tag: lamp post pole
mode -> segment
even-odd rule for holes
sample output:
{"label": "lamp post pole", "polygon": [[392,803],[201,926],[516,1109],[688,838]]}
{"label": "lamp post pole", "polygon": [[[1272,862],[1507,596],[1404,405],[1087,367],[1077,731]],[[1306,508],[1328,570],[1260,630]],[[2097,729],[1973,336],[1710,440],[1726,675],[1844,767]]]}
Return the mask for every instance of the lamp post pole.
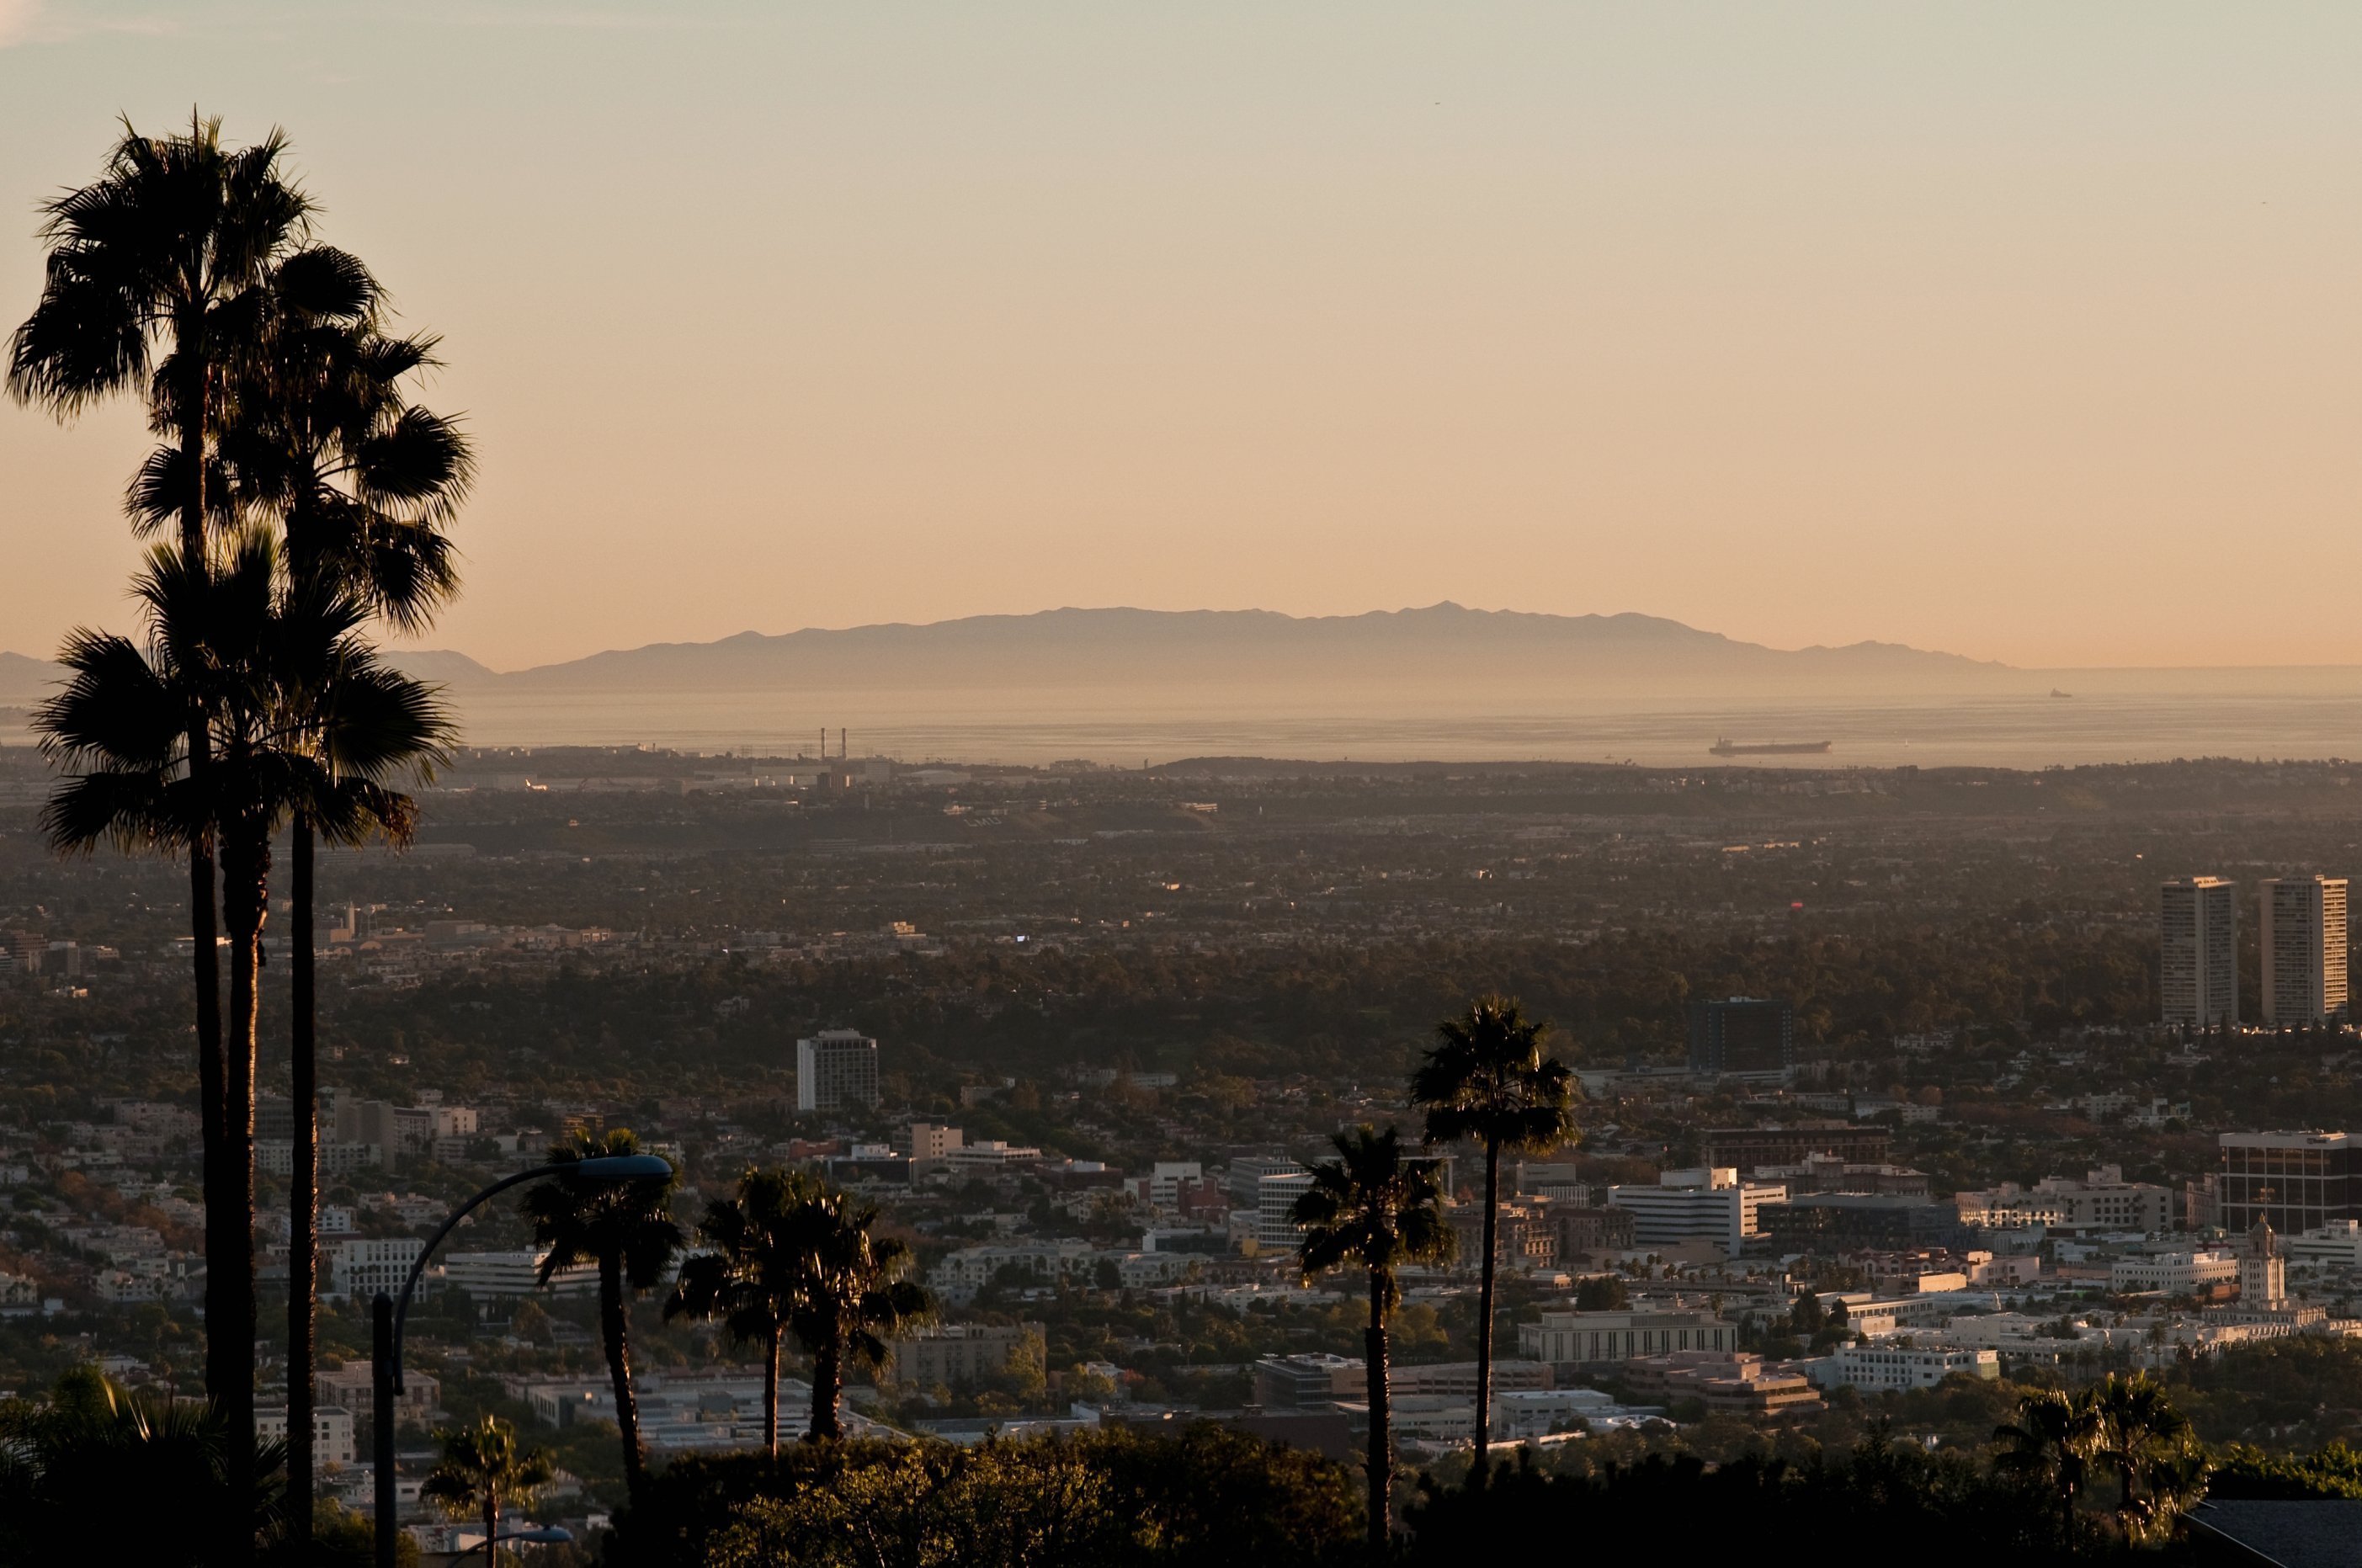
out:
{"label": "lamp post pole", "polygon": [[456,1209],[427,1242],[410,1270],[398,1298],[380,1290],[372,1301],[372,1374],[375,1505],[374,1537],[376,1568],[397,1568],[394,1449],[395,1402],[403,1391],[401,1342],[408,1307],[428,1259],[461,1220],[497,1194],[528,1181],[553,1176],[603,1182],[668,1179],[673,1174],[669,1162],[653,1154],[602,1156],[548,1164],[513,1174],[482,1189]]}

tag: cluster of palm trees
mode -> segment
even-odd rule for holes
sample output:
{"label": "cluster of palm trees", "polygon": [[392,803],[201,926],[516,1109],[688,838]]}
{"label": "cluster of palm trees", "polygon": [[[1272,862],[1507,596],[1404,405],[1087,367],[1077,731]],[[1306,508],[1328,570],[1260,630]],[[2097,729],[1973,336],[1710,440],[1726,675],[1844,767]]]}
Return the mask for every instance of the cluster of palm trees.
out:
{"label": "cluster of palm trees", "polygon": [[[1313,1167],[1311,1187],[1297,1201],[1292,1217],[1303,1231],[1297,1260],[1306,1278],[1341,1267],[1360,1267],[1367,1275],[1369,1310],[1365,1352],[1369,1426],[1367,1452],[1368,1528],[1372,1551],[1383,1559],[1392,1532],[1392,1441],[1388,1411],[1388,1318],[1400,1300],[1399,1270],[1449,1261],[1457,1247],[1437,1159],[1407,1154],[1399,1129],[1364,1126],[1332,1140],[1338,1157]],[[1572,1075],[1545,1051],[1548,1025],[1526,1020],[1516,1001],[1487,996],[1439,1026],[1440,1040],[1412,1076],[1409,1097],[1413,1109],[1425,1112],[1424,1144],[1473,1143],[1482,1148],[1485,1163],[1474,1427],[1474,1476],[1480,1484],[1487,1474],[1493,1327],[1496,1311],[1499,1161],[1503,1154],[1546,1152],[1573,1136]]]}
{"label": "cluster of palm trees", "polygon": [[[128,481],[125,506],[137,535],[153,541],[134,583],[141,635],[78,630],[61,651],[69,679],[35,718],[45,750],[65,777],[43,817],[51,843],[72,852],[106,843],[186,857],[205,1210],[206,1390],[225,1428],[228,1496],[250,1495],[259,1477],[254,1441],[253,1127],[262,945],[277,841],[286,835],[292,900],[292,1096],[295,1113],[288,1477],[294,1496],[310,1496],[316,1223],[316,1093],[312,939],[314,846],[408,838],[416,814],[403,786],[430,778],[455,738],[435,692],[384,663],[370,639],[373,624],[421,628],[457,591],[456,557],[446,530],[473,476],[469,445],[456,423],[413,402],[412,383],[435,363],[435,339],[393,333],[382,288],[359,259],[313,237],[314,206],[286,171],[283,137],[226,147],[218,122],[193,119],[187,132],[151,138],[125,126],[98,180],[46,204],[44,285],[34,311],[12,334],[6,382],[12,396],[66,418],[117,394],[139,397],[159,443]],[[249,1523],[233,1507],[219,1519],[220,1562],[251,1553]],[[309,1514],[289,1510],[300,1551]]]}
{"label": "cluster of palm trees", "polygon": [[1998,1466],[2047,1485],[2058,1500],[2062,1541],[2072,1544],[2077,1530],[2078,1507],[2095,1472],[2114,1479],[2116,1490],[2111,1513],[2123,1538],[2133,1542],[2155,1538],[2199,1496],[2205,1478],[2206,1458],[2186,1417],[2172,1405],[2163,1386],[2147,1374],[2117,1374],[2083,1389],[2040,1389],[2020,1400],[2018,1420],[1997,1428],[1994,1439],[2004,1445],[1995,1460]]}

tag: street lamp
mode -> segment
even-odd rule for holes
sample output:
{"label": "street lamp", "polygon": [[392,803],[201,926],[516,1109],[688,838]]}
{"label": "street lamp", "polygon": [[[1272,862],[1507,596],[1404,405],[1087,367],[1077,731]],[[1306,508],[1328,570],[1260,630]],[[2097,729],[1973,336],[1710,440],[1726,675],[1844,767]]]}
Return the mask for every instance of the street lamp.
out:
{"label": "street lamp", "polygon": [[669,1179],[674,1170],[668,1161],[651,1154],[602,1156],[554,1163],[515,1173],[482,1189],[457,1209],[428,1241],[409,1272],[398,1300],[381,1290],[372,1301],[372,1373],[375,1504],[374,1540],[377,1568],[396,1568],[396,1541],[394,1448],[394,1401],[403,1389],[401,1341],[409,1304],[428,1259],[462,1219],[497,1194],[528,1181],[557,1176],[600,1182]]}
{"label": "street lamp", "polygon": [[454,1558],[455,1568],[458,1562],[481,1547],[485,1550],[488,1563],[496,1562],[493,1549],[500,1543],[519,1542],[533,1544],[569,1544],[574,1539],[570,1532],[562,1527],[549,1526],[488,1537],[485,1540],[470,1546]]}

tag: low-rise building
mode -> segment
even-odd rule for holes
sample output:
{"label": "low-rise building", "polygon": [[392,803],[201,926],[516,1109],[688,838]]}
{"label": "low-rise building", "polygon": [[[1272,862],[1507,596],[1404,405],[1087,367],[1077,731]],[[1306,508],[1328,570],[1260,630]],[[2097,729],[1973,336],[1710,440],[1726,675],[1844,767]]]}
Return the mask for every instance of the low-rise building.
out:
{"label": "low-rise building", "polygon": [[885,1380],[900,1386],[958,1388],[974,1385],[982,1378],[1003,1371],[1019,1350],[1028,1348],[1038,1364],[1044,1351],[1044,1328],[1039,1323],[992,1325],[969,1323],[922,1326],[908,1330],[889,1341],[889,1359],[884,1370]]}
{"label": "low-rise building", "polygon": [[1266,1409],[1308,1409],[1363,1397],[1367,1388],[1365,1363],[1359,1358],[1315,1353],[1265,1357],[1253,1364],[1254,1401]]}
{"label": "low-rise building", "polygon": [[1622,1365],[1621,1375],[1635,1396],[1668,1403],[1695,1398],[1710,1409],[1764,1416],[1817,1410],[1824,1405],[1805,1375],[1768,1365],[1759,1354],[1726,1351],[1694,1350],[1632,1359]]}
{"label": "low-rise building", "polygon": [[1783,1186],[1742,1181],[1734,1167],[1721,1166],[1663,1172],[1656,1185],[1618,1184],[1608,1188],[1608,1204],[1633,1213],[1635,1246],[1665,1247],[1694,1242],[1709,1242],[1731,1258],[1738,1255],[1748,1239],[1764,1234],[1760,1218],[1763,1209],[1785,1202],[1789,1194]]}
{"label": "low-rise building", "polygon": [[2157,1184],[2125,1181],[2119,1165],[2105,1165],[2091,1170],[2081,1181],[2061,1176],[2047,1176],[2028,1188],[2006,1182],[1992,1189],[1961,1192],[1954,1198],[1963,1222],[1981,1230],[2012,1230],[2036,1225],[2070,1232],[2109,1231],[2158,1233],[2173,1228],[2175,1196],[2171,1189]]}
{"label": "low-rise building", "polygon": [[1518,1325],[1518,1355],[1556,1366],[1613,1364],[1683,1351],[1734,1351],[1737,1347],[1737,1325],[1722,1320],[1709,1310],[1679,1309],[1669,1310],[1589,1311],[1544,1311],[1537,1322]]}
{"label": "low-rise building", "polygon": [[593,1295],[599,1287],[596,1264],[585,1264],[557,1271],[545,1286],[540,1280],[542,1265],[548,1254],[546,1249],[502,1252],[467,1252],[447,1253],[444,1265],[445,1284],[477,1299],[520,1298],[544,1293],[561,1296]]}
{"label": "low-rise building", "polygon": [[[361,1361],[319,1371],[315,1377],[315,1395],[322,1405],[337,1407],[349,1412],[357,1427],[367,1428],[374,1419],[374,1386],[372,1367]],[[405,1365],[403,1375],[403,1389],[396,1397],[397,1420],[423,1424],[437,1407],[440,1382],[430,1375]]]}
{"label": "low-rise building", "polygon": [[[337,1405],[315,1406],[313,1419],[315,1463],[320,1465],[351,1466],[357,1463],[354,1412]],[[254,1413],[257,1438],[266,1441],[285,1441],[289,1430],[289,1416],[285,1406],[258,1408]]]}
{"label": "low-rise building", "polygon": [[415,1236],[358,1238],[337,1242],[328,1251],[330,1276],[326,1296],[366,1303],[381,1291],[392,1295],[399,1292],[424,1249],[424,1242]]}
{"label": "low-rise building", "polygon": [[2216,1286],[2239,1280],[2239,1259],[2229,1251],[2193,1249],[2124,1255],[2110,1264],[2109,1288],[2119,1294],[2157,1292],[2173,1296],[2191,1296],[2208,1292]]}
{"label": "low-rise building", "polygon": [[1872,1391],[1934,1387],[1951,1375],[1964,1375],[1981,1380],[1995,1380],[2000,1376],[1999,1357],[1995,1350],[1859,1344],[1841,1346],[1811,1365],[1811,1379],[1825,1388],[1846,1386]]}

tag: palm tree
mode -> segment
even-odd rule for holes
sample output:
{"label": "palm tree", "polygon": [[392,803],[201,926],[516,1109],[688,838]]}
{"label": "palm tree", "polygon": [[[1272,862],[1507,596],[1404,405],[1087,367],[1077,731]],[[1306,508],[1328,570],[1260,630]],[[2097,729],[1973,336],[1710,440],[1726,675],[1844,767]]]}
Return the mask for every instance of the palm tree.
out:
{"label": "palm tree", "polygon": [[[539,1275],[545,1286],[560,1270],[590,1263],[597,1266],[602,1342],[612,1378],[628,1489],[635,1501],[641,1497],[645,1481],[645,1452],[639,1430],[630,1363],[628,1295],[657,1286],[682,1246],[682,1231],[668,1209],[678,1176],[671,1175],[621,1182],[584,1180],[567,1173],[533,1186],[520,1207],[534,1222],[536,1242],[547,1249]],[[627,1129],[613,1129],[601,1135],[584,1130],[550,1150],[551,1162],[567,1165],[587,1159],[640,1154],[639,1140]]]}
{"label": "palm tree", "polygon": [[[142,137],[127,122],[99,180],[48,202],[40,236],[49,247],[42,293],[34,312],[12,335],[6,383],[12,396],[67,417],[121,392],[141,392],[169,455],[149,466],[157,495],[169,492],[184,569],[202,578],[208,569],[208,527],[226,514],[211,447],[226,375],[251,337],[260,293],[274,263],[306,239],[309,204],[279,168],[286,143],[277,130],[241,150],[223,147],[217,122],[193,118],[187,136]],[[247,1142],[237,1136],[221,1030],[214,824],[198,817],[173,845],[187,854],[206,1215],[206,1387],[234,1430],[252,1430],[254,1308],[250,1236],[250,1173],[236,1169]],[[185,771],[200,794],[211,793],[212,736],[194,684],[182,690]],[[248,1446],[231,1446],[229,1465],[242,1475]]]}
{"label": "palm tree", "polygon": [[2090,1396],[2098,1426],[2097,1458],[2115,1473],[2118,1482],[2116,1515],[2119,1527],[2128,1540],[2143,1538],[2180,1510],[2202,1474],[2202,1458],[2196,1454],[2190,1421],[2171,1403],[2163,1386],[2146,1373],[2110,1375]]}
{"label": "palm tree", "polygon": [[440,1435],[441,1458],[421,1485],[421,1497],[437,1503],[456,1518],[479,1511],[485,1529],[487,1564],[497,1564],[499,1551],[492,1544],[504,1504],[529,1502],[534,1492],[551,1479],[551,1463],[541,1451],[521,1451],[514,1428],[496,1416],[487,1415],[474,1424],[447,1430]]}
{"label": "palm tree", "polygon": [[1298,1251],[1299,1266],[1306,1280],[1337,1267],[1359,1266],[1368,1274],[1369,1325],[1365,1333],[1366,1378],[1370,1419],[1368,1445],[1369,1537],[1373,1557],[1384,1559],[1391,1533],[1392,1452],[1388,1411],[1387,1318],[1401,1299],[1397,1270],[1408,1264],[1446,1262],[1454,1252],[1454,1236],[1445,1217],[1440,1180],[1433,1161],[1405,1159],[1398,1128],[1378,1132],[1366,1124],[1332,1139],[1339,1158],[1313,1167],[1311,1187],[1294,1206],[1293,1218],[1304,1233]]}
{"label": "palm tree", "polygon": [[[423,628],[457,589],[456,565],[443,526],[464,495],[474,471],[469,444],[454,423],[410,403],[402,387],[407,376],[434,365],[432,339],[385,337],[377,326],[383,297],[376,281],[356,258],[326,246],[289,255],[272,272],[260,348],[247,359],[222,444],[232,490],[243,506],[279,520],[291,595],[348,594],[406,631]],[[315,842],[347,843],[381,821],[337,811],[337,764],[321,734],[312,738],[327,799],[305,790],[293,801],[291,832],[291,1102],[295,1128],[291,1188],[289,1487],[308,1496],[315,1474],[310,1438],[317,1286],[317,1097]],[[307,1534],[308,1518],[296,1518],[296,1534]]]}
{"label": "palm tree", "polygon": [[2090,1391],[2043,1389],[2026,1395],[2020,1400],[2018,1421],[1996,1428],[1994,1438],[2006,1445],[1995,1459],[2000,1468],[2045,1481],[2055,1489],[2059,1502],[2062,1547],[2072,1548],[2076,1505],[2103,1438],[2101,1416]]}
{"label": "palm tree", "polygon": [[750,1167],[742,1175],[734,1197],[712,1200],[698,1228],[698,1237],[707,1249],[687,1257],[663,1309],[667,1320],[685,1316],[721,1322],[737,1343],[763,1345],[766,1362],[764,1427],[766,1450],[776,1456],[778,1440],[779,1342],[812,1274],[811,1260],[802,1245],[811,1228],[800,1222],[808,1206],[825,1196],[819,1180],[803,1173]]}
{"label": "palm tree", "polygon": [[848,1365],[881,1366],[889,1353],[887,1338],[933,1310],[929,1295],[921,1287],[899,1277],[912,1259],[908,1247],[899,1240],[873,1234],[878,1213],[873,1207],[856,1206],[843,1193],[824,1192],[799,1203],[789,1223],[791,1248],[801,1254],[807,1273],[788,1325],[813,1361],[810,1441],[842,1438],[841,1398],[844,1375]]}
{"label": "palm tree", "polygon": [[1486,1474],[1497,1254],[1498,1172],[1502,1153],[1541,1153],[1564,1143],[1573,1132],[1571,1075],[1563,1064],[1542,1054],[1548,1025],[1525,1021],[1516,1001],[1488,996],[1475,1000],[1465,1015],[1439,1024],[1440,1042],[1415,1073],[1410,1090],[1412,1106],[1426,1112],[1424,1141],[1429,1146],[1463,1141],[1478,1142],[1485,1152],[1473,1467],[1472,1474],[1481,1484]]}

